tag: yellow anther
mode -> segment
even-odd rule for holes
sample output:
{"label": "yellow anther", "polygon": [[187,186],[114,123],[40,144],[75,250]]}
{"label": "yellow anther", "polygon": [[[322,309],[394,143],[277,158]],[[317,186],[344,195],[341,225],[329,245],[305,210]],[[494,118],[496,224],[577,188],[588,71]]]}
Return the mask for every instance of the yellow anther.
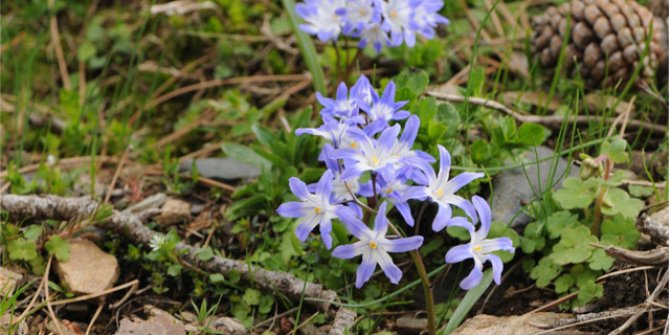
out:
{"label": "yellow anther", "polygon": [[379,158],[376,157],[372,157],[371,160],[372,166],[376,166],[379,165]]}
{"label": "yellow anther", "polygon": [[321,214],[322,212],[322,208],[318,207],[316,207],[315,206],[314,211],[316,214]]}
{"label": "yellow anther", "polygon": [[355,142],[351,142],[350,145],[351,148],[356,149],[358,146],[359,145]]}
{"label": "yellow anther", "polygon": [[392,18],[396,18],[398,15],[397,11],[396,10],[392,10],[390,13],[390,17]]}
{"label": "yellow anther", "polygon": [[393,189],[389,187],[390,188],[387,188],[383,191],[387,194],[391,194],[393,191]]}
{"label": "yellow anther", "polygon": [[375,249],[376,249],[378,245],[377,244],[375,241],[370,241],[369,243],[369,247],[374,250]]}
{"label": "yellow anther", "polygon": [[439,188],[439,189],[435,191],[435,196],[438,197],[438,198],[443,196],[444,194],[444,190],[441,188]]}
{"label": "yellow anther", "polygon": [[475,245],[472,247],[473,251],[477,252],[481,252],[482,250],[482,246],[478,245]]}

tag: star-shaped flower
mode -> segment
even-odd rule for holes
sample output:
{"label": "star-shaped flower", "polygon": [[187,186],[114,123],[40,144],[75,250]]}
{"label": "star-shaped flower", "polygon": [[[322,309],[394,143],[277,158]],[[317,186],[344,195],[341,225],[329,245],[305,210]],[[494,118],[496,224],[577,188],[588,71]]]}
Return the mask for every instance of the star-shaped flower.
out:
{"label": "star-shaped flower", "polygon": [[440,156],[440,169],[437,177],[432,167],[428,164],[422,164],[420,168],[425,176],[425,180],[421,181],[426,186],[414,186],[409,188],[406,193],[407,199],[427,199],[438,204],[438,212],[433,222],[432,227],[434,231],[439,231],[447,226],[452,216],[452,210],[450,206],[454,205],[462,209],[471,217],[475,214],[470,202],[454,193],[475,179],[483,177],[484,173],[477,173],[465,172],[460,174],[452,179],[448,179],[451,165],[451,158],[447,150],[443,146],[438,145]]}
{"label": "star-shaped flower", "polygon": [[423,237],[419,236],[415,236],[390,240],[386,238],[386,234],[388,226],[388,220],[385,215],[386,207],[386,202],[379,207],[379,211],[375,219],[373,230],[369,229],[364,223],[354,216],[350,210],[343,208],[336,211],[339,217],[349,230],[359,241],[352,244],[339,246],[334,249],[332,255],[337,258],[348,259],[362,255],[362,262],[356,273],[356,281],[355,286],[359,288],[370,279],[378,264],[392,283],[397,284],[402,277],[402,272],[394,263],[389,253],[405,252],[418,249],[423,244]]}
{"label": "star-shaped flower", "polygon": [[301,201],[297,202],[288,202],[284,203],[277,209],[277,213],[284,217],[293,218],[298,218],[299,224],[295,232],[297,236],[301,241],[305,241],[313,229],[318,225],[320,229],[321,236],[324,243],[329,250],[332,246],[332,238],[330,235],[332,228],[331,220],[337,217],[336,210],[342,206],[331,203],[333,173],[328,169],[322,176],[318,182],[316,188],[315,193],[310,193],[306,184],[299,179],[294,177],[289,179],[289,186],[291,190]]}
{"label": "star-shaped flower", "polygon": [[[515,249],[512,240],[506,237],[487,239],[491,224],[491,211],[487,201],[478,196],[473,196],[472,201],[479,218],[480,228],[475,231],[474,225],[464,220],[454,220],[448,225],[460,226],[468,230],[471,237],[470,243],[454,247],[449,250],[445,257],[446,263],[456,263],[471,258],[474,260],[474,268],[466,278],[461,281],[460,288],[467,290],[474,288],[481,281],[483,274],[483,265],[487,260],[491,263],[493,270],[493,279],[499,286],[501,279],[501,274],[503,270],[503,262],[499,257],[492,252],[502,250],[514,253]],[[476,224],[476,218],[472,219]]]}

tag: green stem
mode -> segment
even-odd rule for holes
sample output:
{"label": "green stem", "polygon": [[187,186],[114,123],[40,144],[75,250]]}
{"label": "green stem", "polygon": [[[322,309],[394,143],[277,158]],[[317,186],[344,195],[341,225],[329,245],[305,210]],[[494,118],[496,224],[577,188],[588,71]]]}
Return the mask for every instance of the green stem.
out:
{"label": "green stem", "polygon": [[[602,207],[604,199],[607,189],[607,185],[602,185],[599,190],[599,194],[595,201],[594,216],[593,223],[591,229],[592,234],[600,239],[600,234],[602,219]],[[609,178],[613,163],[609,158],[605,158],[605,168],[603,178],[603,184],[605,184]]]}
{"label": "green stem", "polygon": [[421,256],[418,250],[415,250],[410,253],[414,262],[420,277],[424,292],[426,303],[426,310],[428,321],[428,330],[431,335],[436,335],[436,317],[434,297],[433,292],[433,288]]}

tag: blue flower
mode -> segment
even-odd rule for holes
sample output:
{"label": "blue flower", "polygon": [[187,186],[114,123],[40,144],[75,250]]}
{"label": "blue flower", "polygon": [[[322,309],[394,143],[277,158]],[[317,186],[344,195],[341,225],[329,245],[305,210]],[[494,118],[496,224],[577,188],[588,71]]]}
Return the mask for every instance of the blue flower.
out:
{"label": "blue flower", "polygon": [[357,115],[359,110],[354,99],[349,98],[348,90],[346,84],[343,82],[338,85],[338,88],[336,94],[336,99],[332,99],[322,96],[318,91],[316,94],[317,100],[325,107],[320,111],[321,115],[327,118],[328,117],[349,118]]}
{"label": "blue flower", "polygon": [[471,203],[459,196],[455,195],[456,192],[475,179],[483,177],[484,173],[476,173],[466,172],[462,173],[450,180],[449,175],[451,164],[451,158],[447,150],[443,146],[438,145],[440,156],[440,169],[437,177],[432,167],[428,164],[422,164],[421,169],[426,180],[417,180],[417,182],[425,184],[425,186],[414,186],[407,190],[406,195],[407,199],[427,199],[438,204],[438,212],[433,222],[432,227],[434,231],[439,231],[448,225],[452,215],[452,211],[450,205],[454,205],[464,210],[468,215],[472,217],[474,213]]}
{"label": "blue flower", "polygon": [[374,195],[370,181],[361,184],[358,179],[352,179],[345,181],[341,178],[340,165],[336,159],[331,158],[332,153],[335,149],[329,144],[325,144],[318,159],[323,161],[328,169],[332,172],[333,176],[332,182],[333,186],[332,195],[335,201],[340,202],[347,202],[354,201],[352,194],[366,197],[370,197]]}
{"label": "blue flower", "polygon": [[357,37],[364,28],[369,24],[374,22],[378,23],[381,19],[381,11],[380,6],[374,4],[378,4],[379,0],[348,0],[344,8],[338,10],[338,14],[342,16],[344,21],[343,33],[348,35]]}
{"label": "blue flower", "polygon": [[409,112],[401,109],[404,106],[409,102],[405,101],[395,102],[395,96],[396,88],[394,83],[391,80],[387,85],[381,97],[373,90],[371,93],[372,95],[371,103],[367,103],[359,99],[359,106],[368,116],[372,122],[379,120],[382,122],[387,123],[392,120],[401,120],[407,118],[410,114]]}
{"label": "blue flower", "polygon": [[[501,274],[503,270],[503,261],[492,252],[501,250],[514,253],[515,249],[512,241],[509,237],[505,237],[490,239],[486,239],[490,229],[491,221],[491,211],[487,202],[482,198],[478,196],[473,196],[472,201],[478,215],[481,224],[479,229],[475,231],[474,225],[464,220],[453,220],[449,225],[460,226],[469,231],[471,238],[470,243],[454,247],[449,250],[445,257],[446,263],[455,263],[472,258],[474,261],[474,267],[468,276],[461,281],[460,288],[467,290],[474,288],[481,281],[483,273],[483,264],[487,261],[491,263],[493,271],[493,279],[499,286],[501,279]],[[477,220],[473,217],[473,224]]]}
{"label": "blue flower", "polygon": [[333,41],[337,39],[342,31],[342,27],[344,23],[342,18],[337,12],[345,6],[345,0],[305,0],[305,3],[296,4],[296,11],[298,15],[304,19],[307,23],[299,26],[302,30],[312,35],[316,35],[319,40],[324,41]]}
{"label": "blue flower", "polygon": [[375,172],[398,162],[398,158],[390,154],[393,145],[400,131],[400,125],[395,125],[384,130],[379,137],[379,139],[372,138],[362,130],[354,127],[348,130],[347,134],[351,140],[349,148],[335,149],[330,156],[335,159],[343,159],[345,163],[345,168],[342,174],[342,180],[348,180],[355,177],[359,177],[364,171],[371,171]]}
{"label": "blue flower", "polygon": [[444,5],[444,0],[422,0],[415,9],[412,17],[411,24],[412,29],[429,39],[435,38],[435,28],[440,24],[449,25],[449,20],[437,13]]}
{"label": "blue flower", "polygon": [[284,203],[277,209],[277,213],[282,216],[290,218],[299,218],[298,222],[299,224],[295,232],[297,236],[301,241],[305,241],[310,233],[318,224],[322,239],[329,250],[332,246],[332,238],[330,235],[332,228],[331,220],[337,217],[336,210],[342,206],[331,203],[333,173],[328,169],[322,176],[317,184],[314,194],[310,193],[306,184],[299,179],[294,177],[289,179],[289,186],[294,195],[298,197],[301,201],[297,202],[288,202]]}
{"label": "blue flower", "polygon": [[307,134],[322,137],[332,143],[335,148],[346,147],[351,147],[351,139],[347,136],[347,132],[354,127],[356,120],[337,120],[333,118],[326,118],[323,125],[317,128],[300,128],[296,129],[296,135],[300,135]]}
{"label": "blue flower", "polygon": [[408,180],[406,171],[412,167],[407,166],[401,169],[389,168],[381,170],[377,177],[377,181],[379,186],[379,194],[395,206],[409,226],[414,226],[414,220],[409,205],[406,200],[405,193],[410,186],[407,184]]}
{"label": "blue flower", "polygon": [[384,26],[385,30],[390,32],[391,36],[391,46],[398,46],[405,42],[409,47],[413,47],[416,41],[415,32],[411,29],[413,14],[417,5],[421,1],[413,0],[388,0],[388,2],[384,2],[383,14],[384,20]]}
{"label": "blue flower", "polygon": [[354,216],[350,210],[345,209],[341,209],[337,211],[339,217],[349,230],[359,241],[352,244],[339,246],[334,249],[332,255],[337,258],[348,259],[362,255],[362,262],[356,273],[356,280],[355,287],[360,288],[370,279],[378,264],[392,283],[397,284],[402,277],[402,272],[394,263],[389,253],[405,252],[418,249],[423,244],[423,237],[419,236],[415,236],[390,240],[386,238],[388,224],[388,220],[385,215],[386,207],[386,203],[383,203],[380,207],[374,223],[374,230],[369,229],[364,223]]}

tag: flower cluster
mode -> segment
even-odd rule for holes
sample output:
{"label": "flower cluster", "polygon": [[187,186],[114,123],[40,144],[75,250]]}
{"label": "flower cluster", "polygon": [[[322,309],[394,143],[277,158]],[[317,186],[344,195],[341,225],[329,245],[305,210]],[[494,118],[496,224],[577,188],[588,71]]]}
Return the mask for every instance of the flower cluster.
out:
{"label": "flower cluster", "polygon": [[[484,174],[466,172],[450,178],[451,157],[445,148],[438,145],[440,159],[438,173],[433,168],[434,158],[425,152],[412,149],[419,129],[419,118],[403,109],[407,102],[395,102],[395,83],[389,82],[380,97],[366,77],[362,76],[350,89],[343,83],[338,87],[335,99],[327,98],[317,93],[318,100],[324,107],[321,111],[323,123],[319,128],[304,128],[296,130],[296,135],[306,134],[323,137],[326,141],[319,158],[327,167],[317,184],[308,185],[297,178],[290,178],[289,183],[291,191],[300,200],[283,204],[276,210],[281,216],[298,219],[296,235],[303,242],[317,226],[327,249],[332,249],[332,221],[338,218],[358,241],[349,245],[340,245],[333,250],[333,256],[346,259],[362,255],[362,263],[357,272],[356,286],[361,287],[372,275],[378,264],[391,282],[398,283],[402,275],[389,254],[417,250],[424,243],[421,236],[403,237],[388,234],[387,209],[395,208],[409,226],[415,224],[409,204],[410,200],[428,201],[437,204],[438,212],[432,223],[433,230],[439,232],[449,226],[461,226],[470,232],[471,243],[452,248],[446,255],[446,263],[454,263],[469,258],[474,260],[476,266],[460,286],[465,289],[473,288],[481,279],[483,264],[488,261],[492,264],[495,280],[499,284],[502,262],[493,252],[499,250],[514,252],[511,240],[507,238],[487,239],[491,221],[490,208],[485,200],[476,196],[470,201],[456,194],[463,187]],[[373,230],[363,222],[363,210],[375,213]],[[452,216],[453,207],[461,208],[465,216]],[[399,122],[404,119],[404,128]]]}
{"label": "flower cluster", "polygon": [[416,33],[429,39],[435,37],[435,28],[440,24],[448,24],[449,20],[437,13],[443,6],[443,0],[305,0],[305,2],[296,5],[296,12],[307,22],[300,26],[302,30],[317,37],[320,41],[334,41],[342,34],[349,37],[360,38],[359,47],[363,48],[371,44],[378,53],[383,46],[400,46],[404,41],[410,48],[416,44]]}

